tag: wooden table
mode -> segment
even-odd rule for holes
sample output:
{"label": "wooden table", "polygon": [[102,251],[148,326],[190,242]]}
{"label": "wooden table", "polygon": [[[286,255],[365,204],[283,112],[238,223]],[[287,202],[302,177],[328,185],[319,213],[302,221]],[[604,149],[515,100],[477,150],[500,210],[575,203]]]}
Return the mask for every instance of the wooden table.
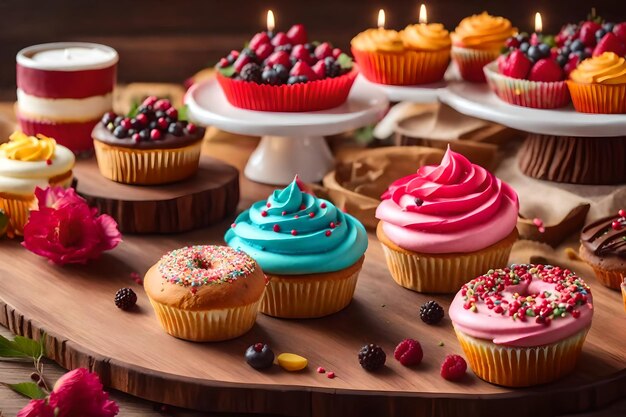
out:
{"label": "wooden table", "polygon": [[[223,159],[241,169],[244,165],[248,155],[256,145],[256,139],[240,138],[235,143],[227,141],[212,143],[207,146],[206,150],[213,156]],[[121,406],[121,415],[127,416],[140,415],[146,416],[163,415],[158,411],[154,411],[154,406],[148,402],[140,400],[118,392],[113,392],[112,396]],[[0,381],[9,383],[27,380],[31,371],[28,365],[13,363],[0,362]],[[6,388],[0,386],[0,410],[6,415],[14,415],[27,401],[13,393]],[[257,185],[242,178],[241,182],[243,199],[239,207],[247,207],[251,202],[267,194],[270,187]],[[597,417],[615,415],[626,412],[626,400],[620,404],[616,404],[604,411],[592,415]],[[46,367],[49,380],[54,380],[63,372],[57,365],[51,364]],[[183,416],[197,416],[201,414],[170,409],[168,413]],[[1,329],[3,335],[8,335],[8,331]]]}

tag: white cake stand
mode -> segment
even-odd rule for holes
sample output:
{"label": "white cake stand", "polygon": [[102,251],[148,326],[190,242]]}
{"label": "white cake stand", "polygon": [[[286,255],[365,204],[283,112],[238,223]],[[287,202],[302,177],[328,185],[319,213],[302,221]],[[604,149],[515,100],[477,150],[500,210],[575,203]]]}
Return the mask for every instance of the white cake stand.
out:
{"label": "white cake stand", "polygon": [[253,181],[270,184],[285,184],[290,182],[297,173],[303,181],[318,182],[334,165],[334,160],[323,136],[337,134],[373,123],[382,118],[388,106],[388,99],[382,91],[360,80],[356,81],[346,102],[341,106],[324,111],[293,113],[251,111],[234,107],[229,103],[215,79],[210,79],[191,88],[185,98],[191,120],[202,125],[212,125],[218,128],[232,133],[262,136],[262,140],[249,159],[244,172],[247,177]]}
{"label": "white cake stand", "polygon": [[626,136],[626,115],[610,114],[588,114],[576,112],[572,106],[553,110],[535,109],[512,105],[501,100],[492,92],[486,84],[481,85],[468,83],[450,83],[445,89],[441,90],[439,96],[442,101],[461,113],[471,116],[501,124],[522,131],[547,135],[581,137],[609,137]]}
{"label": "white cake stand", "polygon": [[446,82],[444,81],[430,84],[426,84],[411,86],[388,85],[371,82],[360,74],[359,77],[365,83],[376,87],[382,90],[390,101],[397,102],[408,102],[420,104],[435,103],[439,100],[439,91],[446,87]]}

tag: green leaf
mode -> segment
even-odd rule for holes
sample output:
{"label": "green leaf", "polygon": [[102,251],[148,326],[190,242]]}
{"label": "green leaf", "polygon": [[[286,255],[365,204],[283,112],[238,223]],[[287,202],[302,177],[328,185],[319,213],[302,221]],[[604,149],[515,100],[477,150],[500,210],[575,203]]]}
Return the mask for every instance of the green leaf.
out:
{"label": "green leaf", "polygon": [[556,47],[556,43],[555,38],[553,35],[543,35],[541,39],[543,43],[545,43],[549,45],[552,48]]}
{"label": "green leaf", "polygon": [[371,142],[374,140],[374,136],[373,131],[374,131],[374,127],[375,126],[371,125],[356,130],[354,136],[356,141],[360,144],[366,144]]}
{"label": "green leaf", "polygon": [[6,384],[9,388],[18,393],[22,395],[31,399],[42,399],[46,397],[46,393],[34,382],[23,382],[25,383],[10,384]]}
{"label": "green leaf", "polygon": [[234,75],[236,71],[233,65],[231,65],[227,67],[217,68],[218,72],[219,72],[224,76],[229,78],[233,76],[233,73]]}
{"label": "green leaf", "polygon": [[28,358],[29,356],[22,351],[16,346],[15,342],[8,339],[0,335],[0,357],[9,358]]}
{"label": "green leaf", "polygon": [[188,121],[188,107],[185,105],[184,105],[178,109],[178,120],[181,121]]}
{"label": "green leaf", "polygon": [[13,342],[18,349],[20,351],[32,358],[38,358],[44,355],[44,347],[43,338],[41,341],[37,341],[21,336],[16,336]]}
{"label": "green leaf", "polygon": [[138,110],[139,106],[140,105],[138,101],[133,101],[131,105],[131,107],[126,117],[133,118],[138,114]]}
{"label": "green leaf", "polygon": [[337,59],[337,61],[343,70],[344,69],[351,69],[353,66],[353,61],[351,57],[344,53],[341,53]]}

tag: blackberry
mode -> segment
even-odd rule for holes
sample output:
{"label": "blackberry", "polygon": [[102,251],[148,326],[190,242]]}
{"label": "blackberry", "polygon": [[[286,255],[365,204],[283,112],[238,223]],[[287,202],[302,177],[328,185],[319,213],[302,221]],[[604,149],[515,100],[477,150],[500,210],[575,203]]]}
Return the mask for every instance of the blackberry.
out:
{"label": "blackberry", "polygon": [[385,363],[386,359],[386,354],[380,346],[373,344],[369,344],[362,347],[358,354],[359,362],[364,369],[368,371],[375,371],[383,367]]}
{"label": "blackberry", "polygon": [[128,310],[132,308],[136,304],[137,300],[137,296],[133,290],[129,288],[123,288],[118,290],[115,296],[115,305],[119,308],[123,310]]}
{"label": "blackberry", "polygon": [[428,324],[436,324],[440,322],[444,316],[444,310],[436,301],[432,300],[424,304],[420,308],[420,317],[422,321]]}
{"label": "blackberry", "polygon": [[259,84],[262,83],[262,72],[261,68],[258,64],[254,63],[245,64],[241,70],[240,74],[243,80],[246,81],[254,82]]}
{"label": "blackberry", "polygon": [[333,63],[329,65],[327,63],[326,67],[325,72],[326,77],[331,78],[337,77],[342,74],[342,69],[340,65],[338,63],[334,62]]}

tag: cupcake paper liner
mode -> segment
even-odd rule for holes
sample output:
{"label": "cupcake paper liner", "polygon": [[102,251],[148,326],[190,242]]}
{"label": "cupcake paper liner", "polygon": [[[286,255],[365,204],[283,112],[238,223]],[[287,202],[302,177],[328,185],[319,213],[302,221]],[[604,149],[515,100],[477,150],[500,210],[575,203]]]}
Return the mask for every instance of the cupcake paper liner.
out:
{"label": "cupcake paper liner", "polygon": [[[602,268],[590,258],[594,256],[592,252],[588,250],[582,245],[579,248],[579,257],[594,270],[595,276],[602,285],[615,290],[620,290],[620,287],[626,277],[626,271],[613,270],[609,270]],[[599,259],[595,258],[595,262]]]}
{"label": "cupcake paper liner", "polygon": [[623,301],[624,306],[624,310],[626,313],[626,277],[621,285],[621,290]]}
{"label": "cupcake paper liner", "polygon": [[392,85],[415,85],[433,83],[442,80],[450,61],[450,50],[432,51],[408,51],[401,53],[362,51],[352,47],[353,54],[362,74],[369,80],[376,83]]}
{"label": "cupcake paper liner", "polygon": [[392,277],[397,284],[408,289],[422,293],[455,293],[467,282],[491,269],[502,268],[506,267],[512,247],[517,238],[518,234],[516,229],[504,239],[486,248],[476,252],[452,254],[428,254],[412,252],[402,249],[392,244],[384,234],[381,222],[377,228],[377,236],[382,245],[388,267]]}
{"label": "cupcake paper liner", "polygon": [[490,341],[472,337],[460,331],[455,328],[455,332],[471,368],[478,377],[490,383],[510,387],[523,387],[547,383],[559,379],[572,371],[578,361],[589,327],[565,339],[552,344],[536,347],[509,347],[495,344]]}
{"label": "cupcake paper liner", "polygon": [[501,99],[509,104],[538,109],[550,109],[559,108],[567,105],[570,101],[569,91],[565,81],[551,82],[539,82],[522,79],[517,79],[500,74],[498,71],[496,62],[492,62],[484,67],[484,73],[487,81],[492,91]]}
{"label": "cupcake paper liner", "polygon": [[229,340],[242,335],[250,330],[255,323],[260,301],[238,307],[217,310],[197,311],[184,310],[169,306],[150,299],[159,322],[166,332],[175,337],[196,342],[217,341]]}
{"label": "cupcake paper liner", "polygon": [[260,311],[265,314],[276,317],[287,318],[314,318],[329,315],[344,309],[352,300],[361,267],[355,272],[342,278],[328,278],[321,274],[319,279],[311,278],[286,277],[267,274],[268,282],[261,306]]}
{"label": "cupcake paper liner", "polygon": [[602,114],[619,114],[626,113],[626,84],[605,85],[601,84],[587,84],[579,83],[567,79],[567,83],[572,99],[576,111],[585,113]]}
{"label": "cupcake paper liner", "polygon": [[456,46],[452,46],[451,56],[453,61],[455,62],[463,79],[470,82],[481,83],[487,82],[483,68],[484,66],[497,59],[500,53],[500,50],[482,50],[466,48]]}
{"label": "cupcake paper liner", "polygon": [[23,235],[23,229],[28,220],[30,208],[34,201],[34,195],[28,196],[18,196],[0,195],[0,209],[2,209],[9,218],[9,230],[10,230],[17,235]]}
{"label": "cupcake paper liner", "polygon": [[295,84],[275,86],[233,79],[217,73],[217,79],[229,103],[236,107],[250,110],[276,112],[302,112],[323,110],[339,106],[347,100],[351,88],[356,78],[358,71],[356,67],[348,73],[338,77]]}
{"label": "cupcake paper liner", "polygon": [[114,181],[127,184],[150,185],[171,183],[185,179],[195,174],[198,168],[202,141],[200,140],[190,145],[178,148],[156,149],[137,149],[112,146],[94,139],[95,152],[100,172],[104,177]]}
{"label": "cupcake paper liner", "polygon": [[93,141],[91,135],[93,129],[100,119],[91,120],[83,122],[69,122],[65,123],[42,120],[32,120],[18,115],[21,129],[24,133],[31,135],[42,134],[46,136],[54,138],[58,143],[68,148],[76,154],[87,154],[91,155],[93,152]]}

